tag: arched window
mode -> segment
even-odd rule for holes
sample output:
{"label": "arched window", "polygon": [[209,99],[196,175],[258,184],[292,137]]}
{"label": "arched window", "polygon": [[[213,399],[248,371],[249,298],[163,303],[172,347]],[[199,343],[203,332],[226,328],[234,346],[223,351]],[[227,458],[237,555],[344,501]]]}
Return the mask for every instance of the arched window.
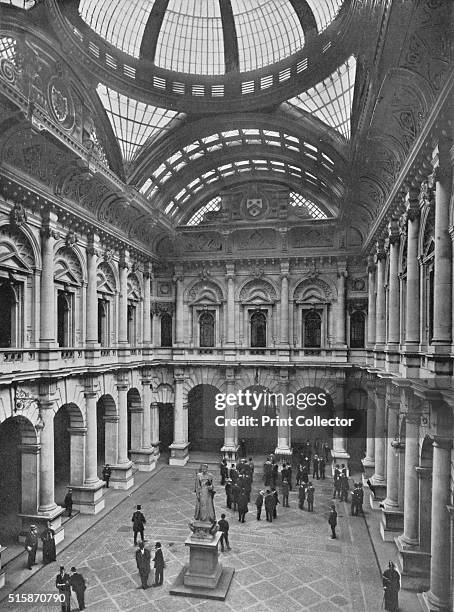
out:
{"label": "arched window", "polygon": [[350,348],[363,348],[365,345],[365,314],[360,311],[356,311],[351,314],[350,320]]}
{"label": "arched window", "polygon": [[259,348],[266,347],[267,343],[267,339],[266,328],[267,324],[266,315],[262,312],[254,312],[251,317],[250,321],[251,327],[251,347]]}
{"label": "arched window", "polygon": [[321,328],[322,320],[320,314],[314,310],[309,310],[304,316],[303,335],[304,333],[303,342],[303,346],[313,348],[321,348]]}
{"label": "arched window", "polygon": [[64,291],[59,290],[57,296],[57,342],[60,347],[68,347],[72,345],[71,332],[71,295]]}
{"label": "arched window", "polygon": [[4,348],[13,346],[13,330],[16,305],[16,296],[9,280],[0,281],[0,347]]}
{"label": "arched window", "polygon": [[172,347],[172,315],[165,313],[161,317],[161,347]]}
{"label": "arched window", "polygon": [[200,347],[214,347],[214,339],[215,320],[214,316],[212,312],[203,312],[199,318],[199,327]]}

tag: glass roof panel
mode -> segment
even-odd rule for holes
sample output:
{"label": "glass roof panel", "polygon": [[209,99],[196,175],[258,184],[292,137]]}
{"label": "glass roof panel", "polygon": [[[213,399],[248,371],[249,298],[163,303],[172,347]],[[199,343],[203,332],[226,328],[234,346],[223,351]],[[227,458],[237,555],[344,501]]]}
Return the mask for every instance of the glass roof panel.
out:
{"label": "glass roof panel", "polygon": [[129,163],[142,145],[150,138],[169,128],[169,124],[177,117],[178,113],[170,110],[145,104],[134,99],[126,97],[118,92],[100,83],[97,88],[97,92],[106,111],[120,146],[125,162]]}
{"label": "glass roof panel", "polygon": [[14,63],[16,55],[16,40],[12,38],[8,37],[0,37],[0,57],[5,58],[9,60]]}
{"label": "glass roof panel", "polygon": [[211,200],[196,211],[192,216],[186,224],[194,226],[200,224],[204,217],[205,213],[213,211],[219,211],[221,203],[221,196],[216,196]]}
{"label": "glass roof panel", "polygon": [[79,12],[82,19],[100,36],[108,42],[126,53],[138,58],[143,34],[155,0],[100,0],[81,0],[79,6]]}
{"label": "glass roof panel", "polygon": [[15,6],[27,10],[31,8],[37,4],[37,0],[0,0],[0,3],[2,3]]}
{"label": "glass roof panel", "polygon": [[225,70],[223,33],[220,9],[218,0],[170,0],[163,21],[159,34],[155,60],[156,65],[171,70],[187,73],[210,75],[224,74]]}
{"label": "glass roof panel", "polygon": [[238,41],[240,71],[254,70],[277,62],[294,53],[304,46],[304,34],[299,20],[289,0],[230,0],[234,16]]}
{"label": "glass roof panel", "polygon": [[295,192],[290,192],[290,204],[295,208],[295,212],[299,215],[304,216],[311,217],[315,219],[328,219],[327,215],[315,204],[311,201],[304,197],[300,194]]}
{"label": "glass roof panel", "polygon": [[313,12],[317,25],[318,31],[320,32],[326,29],[335,18],[344,1],[345,0],[307,0],[307,1]]}
{"label": "glass roof panel", "polygon": [[337,130],[348,140],[351,135],[351,113],[356,71],[356,59],[352,56],[326,79],[305,92],[287,101],[291,105],[309,112]]}

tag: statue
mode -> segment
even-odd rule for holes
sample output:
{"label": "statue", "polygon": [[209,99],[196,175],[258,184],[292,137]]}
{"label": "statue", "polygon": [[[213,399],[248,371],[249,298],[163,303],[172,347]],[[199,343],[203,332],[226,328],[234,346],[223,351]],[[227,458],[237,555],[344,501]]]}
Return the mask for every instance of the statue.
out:
{"label": "statue", "polygon": [[194,520],[196,521],[209,522],[212,524],[216,524],[216,518],[213,500],[215,493],[213,483],[213,475],[208,472],[208,464],[203,464],[196,476],[195,483],[196,502]]}

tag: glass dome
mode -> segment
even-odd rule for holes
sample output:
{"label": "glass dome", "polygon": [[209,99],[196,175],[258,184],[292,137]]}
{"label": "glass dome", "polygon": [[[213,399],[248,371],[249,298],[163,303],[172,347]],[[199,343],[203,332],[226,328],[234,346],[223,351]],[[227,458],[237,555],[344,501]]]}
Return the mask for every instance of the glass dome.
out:
{"label": "glass dome", "polygon": [[323,32],[335,18],[345,0],[310,0],[300,3],[288,0],[80,0],[78,11],[82,20],[104,40],[132,57],[150,60],[158,67],[176,72],[211,76],[220,75],[233,70],[245,72],[262,68],[280,61],[302,49],[308,32]]}

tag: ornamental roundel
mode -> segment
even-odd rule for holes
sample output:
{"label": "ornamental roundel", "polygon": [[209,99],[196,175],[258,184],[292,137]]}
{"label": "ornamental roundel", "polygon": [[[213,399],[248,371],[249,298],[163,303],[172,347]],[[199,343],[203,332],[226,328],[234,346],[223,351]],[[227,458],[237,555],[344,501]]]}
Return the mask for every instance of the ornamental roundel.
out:
{"label": "ornamental roundel", "polygon": [[48,98],[53,117],[64,129],[71,130],[74,125],[75,118],[74,115],[74,104],[70,90],[66,83],[59,77],[53,77],[50,81],[48,87]]}

